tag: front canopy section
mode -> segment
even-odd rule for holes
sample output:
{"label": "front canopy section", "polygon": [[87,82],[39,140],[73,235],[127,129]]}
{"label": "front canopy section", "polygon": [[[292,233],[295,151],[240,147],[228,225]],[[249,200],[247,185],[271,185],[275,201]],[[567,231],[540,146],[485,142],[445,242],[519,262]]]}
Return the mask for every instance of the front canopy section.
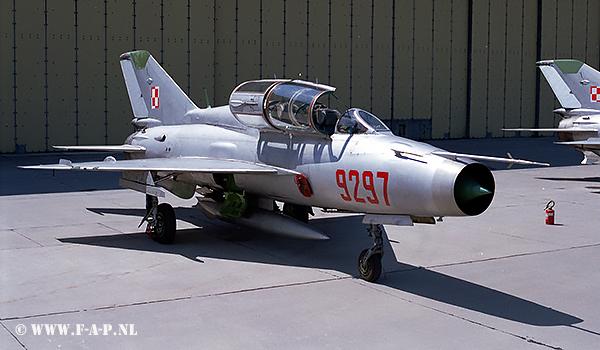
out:
{"label": "front canopy section", "polygon": [[293,133],[311,133],[329,135],[335,133],[335,126],[341,114],[336,110],[327,108],[324,103],[316,101],[323,96],[334,92],[335,88],[329,86],[296,80],[257,80],[243,83],[236,88],[231,95],[229,102],[230,109],[234,116],[244,125],[262,129],[273,129]]}
{"label": "front canopy section", "polygon": [[340,117],[336,127],[339,134],[354,134],[391,132],[389,128],[376,116],[364,110],[356,108],[353,108],[348,110]]}

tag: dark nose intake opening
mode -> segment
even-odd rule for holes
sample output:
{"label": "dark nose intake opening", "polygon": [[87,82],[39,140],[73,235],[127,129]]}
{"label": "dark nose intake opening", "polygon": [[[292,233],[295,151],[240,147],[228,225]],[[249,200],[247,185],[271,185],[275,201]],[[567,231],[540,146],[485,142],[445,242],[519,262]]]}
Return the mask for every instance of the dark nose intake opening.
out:
{"label": "dark nose intake opening", "polygon": [[478,215],[482,213],[488,208],[492,201],[495,189],[495,184],[493,176],[490,170],[482,164],[478,163],[472,163],[463,168],[455,180],[454,191],[454,198],[460,210],[468,215]]}

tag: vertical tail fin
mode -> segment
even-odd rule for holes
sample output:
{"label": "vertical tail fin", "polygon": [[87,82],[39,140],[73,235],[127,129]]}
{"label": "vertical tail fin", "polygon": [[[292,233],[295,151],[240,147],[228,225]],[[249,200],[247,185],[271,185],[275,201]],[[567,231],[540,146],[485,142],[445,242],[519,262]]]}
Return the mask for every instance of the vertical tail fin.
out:
{"label": "vertical tail fin", "polygon": [[583,108],[596,109],[600,109],[600,72],[582,62],[575,60],[549,60],[537,62],[537,65],[545,77],[563,108],[568,109]]}
{"label": "vertical tail fin", "polygon": [[135,118],[149,118],[160,121],[164,125],[173,125],[182,124],[185,114],[191,110],[198,108],[158,63],[147,51],[133,51],[121,55],[120,60],[122,71]]}

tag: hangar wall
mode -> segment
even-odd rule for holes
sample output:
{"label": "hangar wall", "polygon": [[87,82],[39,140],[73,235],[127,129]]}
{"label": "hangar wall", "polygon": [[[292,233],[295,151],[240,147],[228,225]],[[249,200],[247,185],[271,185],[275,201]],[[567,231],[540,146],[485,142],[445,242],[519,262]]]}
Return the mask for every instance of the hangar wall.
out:
{"label": "hangar wall", "polygon": [[549,87],[536,71],[535,62],[540,59],[576,58],[600,69],[600,0],[394,0],[388,1],[362,0],[297,1],[283,0],[211,0],[207,1],[175,0],[7,0],[0,3],[0,29],[0,153],[49,151],[56,144],[120,144],[132,130],[130,123],[132,115],[118,60],[120,53],[136,49],[149,50],[199,106],[205,107],[205,89],[213,105],[226,104],[231,90],[242,81],[260,78],[300,78],[338,86],[337,97],[346,104],[370,110],[391,125],[395,133],[418,139],[506,137],[515,134],[501,131],[502,127],[556,126],[557,118],[551,112],[557,105]]}

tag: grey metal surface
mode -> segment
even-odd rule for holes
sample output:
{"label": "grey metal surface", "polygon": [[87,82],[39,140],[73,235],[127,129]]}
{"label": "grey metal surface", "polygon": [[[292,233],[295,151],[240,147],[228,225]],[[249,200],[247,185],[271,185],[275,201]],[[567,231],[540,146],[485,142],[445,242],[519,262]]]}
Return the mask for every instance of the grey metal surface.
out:
{"label": "grey metal surface", "polygon": [[[492,349],[595,348],[600,340],[600,273],[597,266],[600,253],[598,222],[599,166],[568,166],[494,171],[497,193],[491,207],[479,217],[448,218],[434,226],[386,227],[384,273],[376,285],[359,279],[356,269],[357,254],[371,244],[360,216],[317,213],[311,224],[332,238],[328,241],[310,241],[276,238],[207,219],[192,206],[194,202],[167,198],[177,208],[178,236],[174,245],[159,245],[136,228],[145,211],[143,194],[116,188],[117,180],[98,173],[52,173],[14,169],[16,164],[49,163],[38,156],[1,156],[0,165],[2,183],[0,201],[0,349],[81,348],[331,348]],[[577,152],[552,144],[552,138],[513,140],[524,153],[512,152],[514,156],[564,165],[579,163]],[[484,148],[505,152],[505,140],[437,141],[436,145],[451,151],[490,154]],[[40,335],[33,335],[33,326],[47,324],[69,324],[68,334],[48,336],[42,325]],[[544,205],[551,199],[556,202],[556,226],[544,225]],[[136,335],[118,335],[120,325],[133,325]],[[530,156],[555,152],[555,159]],[[18,336],[19,325],[25,325],[26,333]],[[95,325],[99,335],[90,335]],[[105,325],[113,327],[103,335]]]}

